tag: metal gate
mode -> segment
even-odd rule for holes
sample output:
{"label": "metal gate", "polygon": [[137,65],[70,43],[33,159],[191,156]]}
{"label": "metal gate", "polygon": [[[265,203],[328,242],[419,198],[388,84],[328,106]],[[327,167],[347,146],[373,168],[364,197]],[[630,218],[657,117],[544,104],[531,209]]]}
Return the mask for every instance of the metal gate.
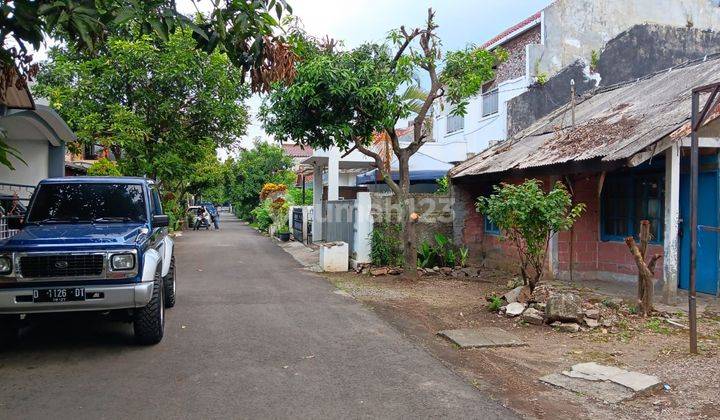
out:
{"label": "metal gate", "polygon": [[350,253],[352,254],[353,250],[354,224],[354,215],[355,200],[339,200],[337,201],[327,201],[326,212],[326,218],[324,224],[325,239],[327,242],[342,241],[348,243]]}
{"label": "metal gate", "polygon": [[297,207],[293,208],[292,219],[292,232],[294,237],[296,241],[303,242],[303,207]]}

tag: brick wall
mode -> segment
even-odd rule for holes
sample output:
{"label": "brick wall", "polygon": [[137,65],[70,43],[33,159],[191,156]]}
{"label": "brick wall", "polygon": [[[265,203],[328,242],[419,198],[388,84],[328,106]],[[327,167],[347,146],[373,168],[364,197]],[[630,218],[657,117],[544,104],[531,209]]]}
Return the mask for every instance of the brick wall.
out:
{"label": "brick wall", "polygon": [[529,44],[540,44],[541,40],[540,24],[513,39],[500,46],[508,51],[508,60],[500,64],[496,72],[496,79],[497,83],[518,78],[525,75],[526,65],[526,51],[525,46]]}
{"label": "brick wall", "polygon": [[[601,278],[619,279],[623,280],[634,278],[637,274],[637,269],[625,243],[621,241],[600,241],[600,203],[597,192],[599,176],[597,173],[573,177],[575,201],[586,204],[586,211],[576,223],[573,230],[574,278],[578,280],[589,280]],[[517,253],[510,242],[501,240],[498,236],[485,233],[483,217],[474,209],[477,197],[488,192],[491,187],[482,183],[453,185],[453,193],[455,197],[455,215],[454,236],[456,241],[469,247],[473,261],[516,271]],[[568,277],[570,262],[570,232],[561,232],[557,239],[558,264],[561,277]],[[662,244],[651,244],[648,251],[649,255],[663,252]],[[662,278],[662,264],[657,264],[656,269],[656,278]],[[541,178],[546,188],[552,185],[550,177]],[[519,183],[521,179],[508,179],[504,182]]]}

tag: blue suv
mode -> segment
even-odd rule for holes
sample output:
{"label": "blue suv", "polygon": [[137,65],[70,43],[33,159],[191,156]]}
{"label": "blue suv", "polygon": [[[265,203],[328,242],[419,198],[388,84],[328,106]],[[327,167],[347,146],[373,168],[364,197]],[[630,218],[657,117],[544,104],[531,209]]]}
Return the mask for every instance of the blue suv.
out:
{"label": "blue suv", "polygon": [[17,337],[20,321],[37,314],[82,311],[110,312],[133,323],[136,339],[143,344],[160,343],[164,333],[165,309],[175,306],[175,266],[172,240],[168,235],[168,216],[164,215],[157,188],[152,180],[130,177],[69,177],[42,180],[35,191],[23,219],[9,219],[10,229],[21,229],[18,234],[0,242],[0,343]]}

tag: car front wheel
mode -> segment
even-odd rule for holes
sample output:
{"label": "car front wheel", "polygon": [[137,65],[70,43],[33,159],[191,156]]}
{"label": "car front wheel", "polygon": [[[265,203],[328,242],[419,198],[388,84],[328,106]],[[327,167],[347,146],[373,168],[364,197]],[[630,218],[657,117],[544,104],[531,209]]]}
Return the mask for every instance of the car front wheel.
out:
{"label": "car front wheel", "polygon": [[137,309],[134,314],[133,324],[136,340],[141,344],[148,345],[157,344],[162,340],[164,333],[164,315],[165,306],[163,302],[164,294],[163,279],[159,269],[155,275],[153,287],[153,293],[149,302],[145,307]]}
{"label": "car front wheel", "polygon": [[170,262],[170,267],[168,273],[164,278],[164,302],[165,308],[171,308],[175,306],[176,300],[176,276],[175,259],[173,255]]}

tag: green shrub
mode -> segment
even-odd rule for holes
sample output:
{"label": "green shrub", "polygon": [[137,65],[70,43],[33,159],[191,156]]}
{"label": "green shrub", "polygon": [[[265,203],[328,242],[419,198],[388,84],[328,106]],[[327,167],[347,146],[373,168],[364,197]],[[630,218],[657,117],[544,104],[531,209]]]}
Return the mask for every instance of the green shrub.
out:
{"label": "green shrub", "polygon": [[252,224],[260,230],[264,232],[268,231],[273,222],[271,215],[270,200],[263,200],[258,206],[251,211],[252,220]]}
{"label": "green shrub", "polygon": [[547,194],[543,191],[542,182],[536,179],[530,179],[518,185],[504,183],[494,187],[494,193],[489,197],[480,197],[477,202],[477,210],[498,226],[503,234],[516,248],[520,257],[519,266],[524,283],[533,289],[542,276],[545,265],[545,259],[550,238],[558,232],[569,230],[585,209],[585,204],[573,204],[571,195],[560,181]]}
{"label": "green shrub", "polygon": [[108,159],[103,157],[91,165],[87,170],[87,174],[91,176],[121,176],[122,174],[118,167],[116,163]]}
{"label": "green shrub", "polygon": [[435,251],[428,241],[424,240],[418,248],[418,263],[419,267],[424,268],[432,267],[434,264],[436,258]]}
{"label": "green shrub", "polygon": [[435,193],[438,194],[447,194],[449,191],[449,179],[447,175],[437,179],[436,182],[438,184],[438,188]]}
{"label": "green shrub", "polygon": [[459,249],[459,259],[460,264],[459,265],[463,267],[467,267],[468,263],[468,259],[469,251],[467,247],[462,247],[460,248]]}
{"label": "green shrub", "polygon": [[313,205],[313,189],[306,189],[305,194],[305,198],[303,201],[302,192],[302,188],[295,187],[291,187],[286,191],[286,196],[290,204],[294,206],[309,205]]}
{"label": "green shrub", "polygon": [[371,259],[374,266],[401,266],[403,261],[400,236],[401,232],[401,225],[394,223],[383,222],[374,226],[371,236]]}
{"label": "green shrub", "polygon": [[168,216],[169,222],[169,230],[175,231],[180,229],[180,221],[183,220],[183,216],[184,210],[175,199],[170,199],[168,200],[163,200],[163,212]]}
{"label": "green shrub", "polygon": [[503,300],[499,297],[494,295],[490,297],[490,301],[488,305],[488,309],[492,312],[496,312],[500,310],[500,309],[503,305]]}

